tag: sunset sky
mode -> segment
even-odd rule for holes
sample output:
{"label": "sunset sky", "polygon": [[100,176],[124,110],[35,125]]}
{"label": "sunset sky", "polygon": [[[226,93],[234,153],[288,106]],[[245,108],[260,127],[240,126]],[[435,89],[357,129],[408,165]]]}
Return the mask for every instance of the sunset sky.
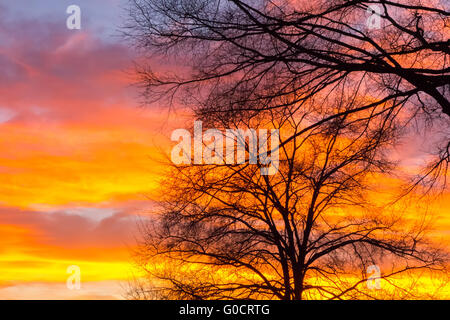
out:
{"label": "sunset sky", "polygon": [[[163,147],[167,145],[168,128],[172,117],[164,107],[141,107],[137,87],[132,86],[132,66],[137,54],[118,36],[126,0],[42,0],[38,1],[20,0],[10,1],[0,0],[0,130],[0,299],[33,299],[122,298],[127,281],[133,274],[130,254],[135,243],[136,223],[147,216],[151,208],[162,166],[157,160]],[[438,237],[448,242],[450,231],[450,196],[446,194],[432,206],[437,215]],[[82,30],[68,30],[66,26],[66,7],[74,3],[81,7]],[[72,264],[81,268],[81,290],[70,290],[66,287],[67,269]],[[423,158],[405,146],[398,152],[405,166],[420,163]]]}
{"label": "sunset sky", "polygon": [[[163,128],[167,121],[167,114],[158,110],[140,107],[135,88],[131,87],[130,73],[134,54],[117,35],[124,1],[109,0],[83,1],[20,1],[0,1],[0,138],[0,298],[121,298],[123,283],[131,274],[130,249],[134,244],[135,228],[139,216],[145,215],[151,205],[150,197],[156,185],[158,169],[155,158],[164,135]],[[72,4],[80,5],[82,21],[81,30],[67,30],[66,25],[66,7]],[[73,291],[66,289],[67,269],[71,265],[78,265],[81,269],[82,289]]]}

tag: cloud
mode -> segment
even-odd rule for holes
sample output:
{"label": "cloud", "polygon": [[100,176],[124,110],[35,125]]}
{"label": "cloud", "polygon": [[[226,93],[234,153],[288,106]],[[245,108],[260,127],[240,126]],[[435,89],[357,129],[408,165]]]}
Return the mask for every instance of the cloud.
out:
{"label": "cloud", "polygon": [[[14,287],[7,289],[0,289],[0,296],[19,298],[11,292],[23,288],[25,294],[32,298],[56,297],[69,298],[82,297],[99,298],[103,295],[113,295],[114,291],[102,291],[98,292],[84,291],[68,295],[65,286],[60,288],[63,292],[60,296],[53,291],[59,286],[53,286],[52,283],[65,283],[68,276],[66,271],[68,266],[75,265],[80,266],[83,283],[95,281],[124,280],[128,278],[132,271],[131,258],[131,250],[136,246],[135,237],[137,233],[137,222],[148,218],[138,215],[142,213],[143,204],[130,202],[122,205],[118,204],[113,204],[109,207],[89,208],[64,208],[54,211],[24,210],[16,208],[0,207],[0,236],[2,240],[0,247],[0,287]],[[39,293],[32,283],[36,282],[43,283],[43,291]],[[52,292],[45,292],[48,286],[52,288]]]}
{"label": "cloud", "polygon": [[80,31],[67,30],[59,21],[40,20],[29,18],[15,20],[6,15],[0,15],[0,40],[8,44],[0,50],[0,69],[5,71],[0,74],[0,159],[0,171],[2,178],[0,185],[0,203],[9,206],[27,207],[38,204],[96,203],[118,198],[129,200],[141,198],[156,187],[158,164],[150,159],[158,155],[153,141],[161,139],[152,127],[164,121],[162,112],[155,113],[152,109],[138,109],[135,97],[135,93],[125,72],[131,67],[133,54],[127,46],[119,42],[107,41],[89,29]]}
{"label": "cloud", "polygon": [[[137,224],[143,212],[143,208],[149,207],[149,203],[136,204],[122,207],[118,203],[109,208],[82,208],[78,207],[61,209],[56,211],[35,211],[4,207],[0,208],[0,226],[3,226],[3,236],[7,236],[0,246],[0,252],[10,251],[17,249],[25,253],[35,253],[41,244],[45,251],[50,247],[70,249],[99,248],[114,248],[131,246],[135,245],[134,237],[137,233]],[[27,251],[26,247],[19,246],[31,244],[32,251]],[[11,239],[25,240],[20,242]]]}
{"label": "cloud", "polygon": [[124,281],[97,281],[95,282],[88,282],[82,283],[80,290],[70,290],[67,288],[65,283],[47,283],[43,282],[21,283],[13,283],[0,287],[0,299],[23,299],[27,300],[31,299],[41,299],[45,300],[50,299],[79,300],[83,299],[110,300],[123,299],[124,291]]}
{"label": "cloud", "polygon": [[[103,7],[111,2],[79,1],[85,12],[82,31],[66,30],[65,25],[65,4],[61,2],[49,5],[20,0],[0,6],[0,122],[0,271],[0,298],[119,298],[116,283],[103,281],[126,279],[130,268],[130,250],[135,244],[136,222],[153,205],[146,197],[156,189],[161,171],[158,147],[168,141],[166,134],[157,130],[165,125],[168,116],[158,110],[138,108],[135,89],[131,86],[128,72],[132,66],[134,52],[116,38],[107,38],[101,28],[101,23],[110,23]],[[84,291],[72,292],[65,287],[66,269],[70,265],[77,265],[81,267]]]}
{"label": "cloud", "polygon": [[48,110],[47,119],[76,119],[90,113],[95,109],[107,108],[113,105],[123,105],[137,107],[133,101],[132,90],[125,86],[130,79],[125,72],[130,69],[133,55],[131,50],[119,42],[106,41],[99,36],[94,34],[92,30],[69,30],[55,22],[42,19],[13,20],[0,18],[0,40],[8,45],[0,48],[0,67],[2,71],[0,78],[0,104],[15,110],[19,118],[25,119],[29,116],[32,120],[36,115],[31,108],[37,105]]}

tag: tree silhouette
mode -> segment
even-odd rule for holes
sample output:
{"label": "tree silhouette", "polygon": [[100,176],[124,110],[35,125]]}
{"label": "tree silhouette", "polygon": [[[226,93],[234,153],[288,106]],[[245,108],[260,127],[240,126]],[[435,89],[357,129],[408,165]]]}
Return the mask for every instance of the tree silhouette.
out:
{"label": "tree silhouette", "polygon": [[[364,120],[348,115],[316,127],[303,135],[298,135],[321,108],[312,103],[303,105],[300,112],[297,106],[290,104],[281,111],[260,112],[258,117],[241,112],[240,119],[226,117],[222,119],[223,128],[278,128],[280,132],[280,161],[278,173],[270,176],[261,175],[260,164],[225,164],[174,165],[163,186],[160,211],[153,222],[142,225],[143,242],[137,254],[138,264],[151,279],[158,279],[158,284],[151,288],[142,287],[133,294],[159,294],[164,298],[191,299],[287,299],[321,298],[334,299],[379,298],[381,293],[367,290],[367,267],[377,264],[382,271],[381,278],[392,284],[391,288],[383,291],[384,297],[414,297],[414,290],[395,283],[395,277],[412,270],[445,271],[445,253],[430,244],[425,235],[429,227],[420,213],[413,220],[403,211],[377,205],[370,197],[371,182],[380,174],[388,174],[395,166],[386,155],[386,151],[393,142],[397,129],[396,118],[393,114],[368,117]],[[338,110],[345,110],[351,102],[342,100],[333,106]]]}
{"label": "tree silhouette", "polygon": [[[137,68],[147,101],[178,101],[187,106],[210,128],[274,128],[280,130],[280,164],[278,174],[271,176],[260,175],[261,164],[174,165],[165,185],[161,211],[153,223],[143,225],[143,243],[137,255],[138,263],[157,283],[154,288],[164,298],[201,299],[230,299],[380,298],[380,292],[366,289],[367,266],[379,265],[382,271],[381,277],[390,285],[383,297],[414,297],[412,288],[394,281],[397,276],[417,270],[445,270],[445,254],[431,245],[425,236],[428,226],[419,214],[412,219],[395,206],[382,206],[368,196],[374,179],[393,170],[395,166],[388,156],[389,150],[413,119],[434,125],[449,124],[448,12],[437,3],[414,0],[404,4],[393,1],[279,1],[133,0],[125,33],[138,47],[159,57],[164,54],[184,67],[182,71],[161,73],[144,66]],[[439,176],[448,165],[449,157],[448,131],[444,131],[438,159],[421,178]],[[365,24],[373,4],[379,6],[382,29],[371,29]],[[146,297],[146,288],[141,286],[134,293],[138,298]]]}
{"label": "tree silhouette", "polygon": [[[159,101],[161,97],[183,97],[182,101],[205,114],[220,112],[238,113],[242,109],[257,112],[262,108],[283,108],[283,97],[293,95],[299,104],[311,97],[324,99],[342,82],[347,82],[347,89],[366,98],[344,112],[351,113],[378,108],[389,109],[401,109],[400,116],[427,120],[439,128],[448,128],[450,111],[449,94],[450,83],[449,64],[449,10],[439,0],[413,0],[408,2],[377,0],[370,1],[326,0],[299,1],[237,0],[169,0],[133,0],[125,32],[135,44],[149,53],[177,55],[178,64],[192,68],[182,73],[158,73],[147,67],[139,69],[141,81],[148,101]],[[438,159],[429,165],[427,175],[434,177],[446,171],[450,157],[449,131],[445,129],[440,144],[434,149]],[[368,27],[369,16],[373,7],[378,8],[381,29]],[[280,81],[270,90],[258,90],[265,87],[274,72]],[[323,121],[340,115],[324,112]],[[221,102],[221,96],[231,97]]]}

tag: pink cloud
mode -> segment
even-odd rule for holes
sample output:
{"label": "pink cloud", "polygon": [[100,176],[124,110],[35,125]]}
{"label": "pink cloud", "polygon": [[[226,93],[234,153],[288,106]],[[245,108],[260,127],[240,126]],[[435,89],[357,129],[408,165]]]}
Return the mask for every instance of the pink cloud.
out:
{"label": "pink cloud", "polygon": [[[52,22],[31,20],[10,22],[0,19],[0,39],[9,45],[0,49],[0,67],[3,72],[0,76],[0,106],[17,111],[16,120],[30,120],[41,117],[51,120],[59,119],[68,120],[85,116],[96,109],[107,108],[118,105],[136,107],[132,89],[127,86],[130,80],[125,72],[130,69],[133,56],[132,52],[126,46],[119,43],[108,42],[86,31],[78,31],[68,30]],[[37,113],[35,109],[40,109],[42,113]]]}
{"label": "pink cloud", "polygon": [[[121,207],[117,204],[111,208],[68,208],[50,212],[26,210],[4,207],[0,208],[0,225],[12,225],[19,228],[30,230],[29,242],[18,246],[26,245],[22,248],[28,253],[43,254],[47,247],[60,247],[69,250],[87,248],[123,248],[135,245],[135,237],[137,233],[137,226],[139,221],[146,218],[137,215],[142,212],[142,204],[139,209],[132,205]],[[0,252],[8,250],[14,244],[6,242],[0,245]],[[42,250],[36,244],[42,245]]]}

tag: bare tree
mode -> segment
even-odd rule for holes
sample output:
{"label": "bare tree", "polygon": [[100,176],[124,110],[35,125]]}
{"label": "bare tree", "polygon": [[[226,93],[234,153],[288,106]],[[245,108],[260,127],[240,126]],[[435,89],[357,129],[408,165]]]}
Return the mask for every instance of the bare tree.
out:
{"label": "bare tree", "polygon": [[[420,269],[430,271],[445,269],[445,255],[429,243],[425,236],[428,226],[419,213],[413,220],[400,210],[371,202],[367,191],[376,175],[389,173],[394,167],[386,153],[412,120],[419,120],[419,126],[449,124],[448,11],[432,1],[411,0],[406,5],[395,1],[338,1],[138,0],[133,0],[125,32],[137,46],[158,58],[165,54],[184,68],[178,72],[157,72],[146,66],[139,66],[138,71],[147,101],[178,101],[192,109],[196,117],[215,128],[275,128],[281,130],[280,147],[281,159],[279,173],[273,176],[264,176],[259,173],[260,165],[213,165],[175,166],[164,184],[163,208],[155,223],[143,226],[144,242],[137,256],[139,264],[156,282],[161,297],[190,299],[253,298],[301,299],[310,298],[380,298],[380,292],[365,290],[367,265],[380,265],[382,278],[391,285],[384,293],[396,298],[415,297],[412,287],[393,281],[397,276]],[[444,127],[439,159],[431,165],[426,176],[438,175],[449,162],[448,130]],[[378,4],[383,29],[376,30],[366,27],[368,10]],[[146,289],[140,286],[140,297],[145,297]]]}
{"label": "bare tree", "polygon": [[[400,116],[420,120],[419,129],[425,129],[423,119],[440,129],[449,127],[450,104],[449,99],[450,77],[449,70],[449,11],[444,2],[436,0],[391,1],[383,0],[314,0],[310,1],[266,0],[168,0],[133,0],[130,9],[130,18],[124,31],[133,42],[147,53],[175,55],[178,63],[184,67],[183,73],[158,73],[148,66],[139,67],[139,76],[149,102],[163,98],[182,98],[183,104],[188,104],[204,115],[218,112],[239,113],[239,109],[257,112],[263,108],[283,108],[283,96],[295,96],[295,101],[301,103],[312,97],[324,104],[337,85],[345,81],[347,89],[364,98],[345,113],[355,113],[379,107],[401,109]],[[428,175],[445,172],[449,162],[449,130],[445,129],[440,142],[433,151],[438,157],[429,167]],[[380,29],[368,27],[367,23],[377,7]],[[341,115],[324,110],[321,121],[326,121]],[[270,78],[275,73],[279,83],[267,91],[267,82],[273,84]],[[220,97],[227,97],[223,102]]]}
{"label": "bare tree", "polygon": [[[429,227],[423,214],[412,218],[403,212],[373,203],[368,195],[375,175],[388,173],[394,166],[385,155],[386,150],[393,141],[397,128],[394,115],[367,116],[365,121],[349,115],[338,118],[302,135],[297,135],[309,122],[309,116],[321,110],[314,104],[302,106],[303,113],[290,104],[282,110],[262,112],[257,116],[222,119],[227,128],[278,128],[282,133],[279,172],[272,176],[260,175],[261,164],[174,165],[168,179],[164,183],[161,207],[153,222],[142,225],[143,240],[136,256],[139,265],[153,283],[153,287],[139,286],[139,298],[157,292],[161,297],[175,299],[327,299],[388,298],[416,297],[411,282],[397,282],[396,277],[415,270],[445,271],[445,253],[430,244],[425,235]],[[371,265],[378,265],[382,272],[380,276],[386,282],[383,291],[369,291],[365,285],[368,279],[367,268]],[[341,101],[335,104],[336,109],[345,109],[349,101]]]}

